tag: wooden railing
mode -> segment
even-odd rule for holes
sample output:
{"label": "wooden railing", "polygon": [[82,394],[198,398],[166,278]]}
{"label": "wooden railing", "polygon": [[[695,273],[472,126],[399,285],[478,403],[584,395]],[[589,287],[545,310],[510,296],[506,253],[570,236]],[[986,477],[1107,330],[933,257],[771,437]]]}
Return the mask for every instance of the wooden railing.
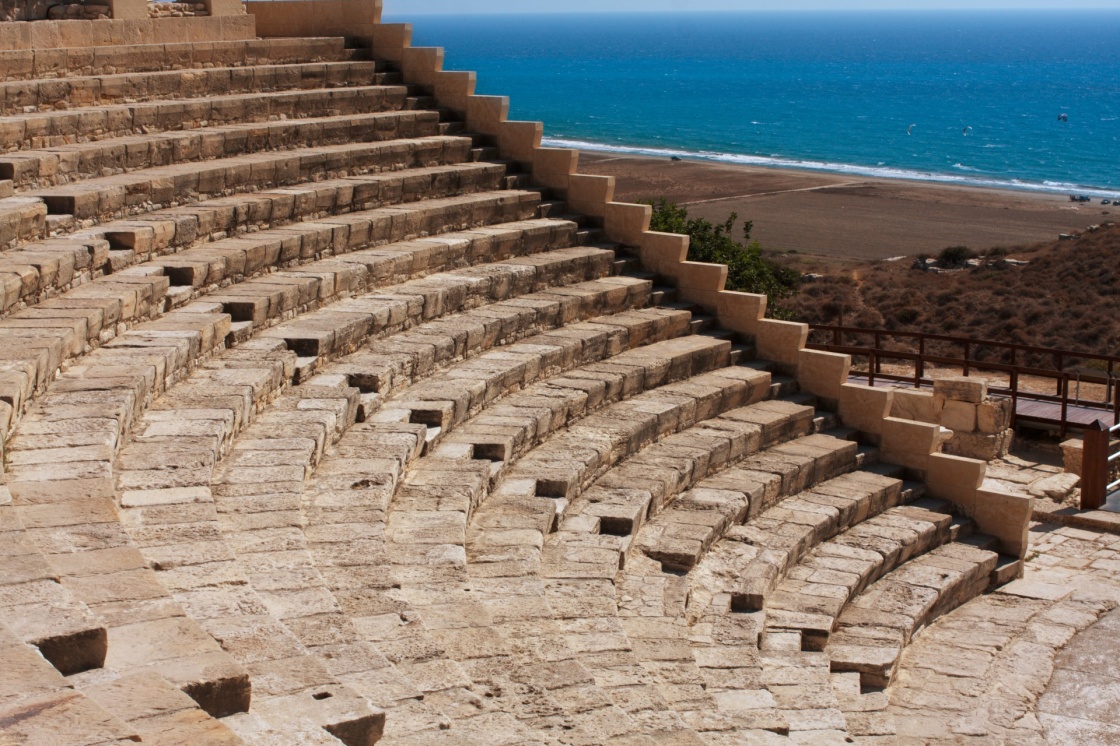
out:
{"label": "wooden railing", "polygon": [[1109,495],[1120,490],[1120,444],[1114,440],[1120,433],[1120,424],[1110,427],[1099,420],[1084,431],[1081,488],[1081,508],[1087,510],[1096,510],[1103,507]]}
{"label": "wooden railing", "polygon": [[[938,366],[961,370],[961,374],[986,373],[997,374],[1006,379],[1006,385],[990,384],[989,389],[994,395],[1012,398],[1015,421],[1031,421],[1058,425],[1063,436],[1070,427],[1082,429],[1102,415],[1110,415],[1114,424],[1120,424],[1120,357],[946,335],[811,324],[809,348],[849,354],[857,365],[853,370],[853,375],[866,375],[870,386],[881,380],[910,383],[916,387],[932,385],[932,379],[926,376],[928,366]],[[1053,394],[1026,388],[1024,378],[1035,384],[1040,379],[1054,381]],[[884,363],[906,363],[912,372],[905,374],[883,370]],[[867,371],[860,370],[861,359],[866,359]],[[1103,392],[1103,397],[1094,395],[1092,391]]]}

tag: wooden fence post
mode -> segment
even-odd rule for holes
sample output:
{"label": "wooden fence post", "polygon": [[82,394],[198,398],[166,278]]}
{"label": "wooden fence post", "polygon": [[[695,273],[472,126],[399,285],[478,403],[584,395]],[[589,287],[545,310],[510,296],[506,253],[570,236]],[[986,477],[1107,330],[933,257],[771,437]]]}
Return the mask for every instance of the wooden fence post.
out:
{"label": "wooden fence post", "polygon": [[1081,509],[1086,510],[1098,510],[1104,505],[1109,475],[1109,453],[1110,427],[1099,419],[1086,428],[1084,434],[1082,475],[1081,482]]}

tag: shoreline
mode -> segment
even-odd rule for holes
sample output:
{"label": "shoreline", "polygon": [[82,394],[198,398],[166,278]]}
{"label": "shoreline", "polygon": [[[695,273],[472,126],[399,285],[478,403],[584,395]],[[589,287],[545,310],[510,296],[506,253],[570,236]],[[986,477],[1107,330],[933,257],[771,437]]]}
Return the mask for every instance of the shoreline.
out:
{"label": "shoreline", "polygon": [[626,202],[663,197],[689,209],[690,215],[722,223],[731,211],[754,223],[754,235],[767,250],[792,252],[829,260],[863,260],[934,254],[949,246],[963,245],[979,251],[997,247],[1012,248],[1057,240],[1059,234],[1082,230],[1090,225],[1120,219],[1120,206],[1102,206],[1099,198],[1084,204],[1070,202],[1068,194],[891,178],[876,178],[805,169],[733,164],[702,160],[673,161],[664,157],[581,150],[580,173],[616,176],[616,200]]}
{"label": "shoreline", "polygon": [[656,160],[665,159],[704,164],[811,173],[857,179],[894,182],[898,181],[941,186],[949,186],[1068,197],[1073,194],[1090,196],[1099,203],[1101,199],[1120,200],[1120,187],[1106,187],[1058,182],[1028,182],[995,178],[986,179],[948,172],[925,172],[881,166],[873,167],[853,164],[795,160],[723,153],[709,153],[676,149],[633,146],[618,146],[588,141],[545,137],[542,143],[547,147],[578,149],[583,154],[614,158],[650,158]]}

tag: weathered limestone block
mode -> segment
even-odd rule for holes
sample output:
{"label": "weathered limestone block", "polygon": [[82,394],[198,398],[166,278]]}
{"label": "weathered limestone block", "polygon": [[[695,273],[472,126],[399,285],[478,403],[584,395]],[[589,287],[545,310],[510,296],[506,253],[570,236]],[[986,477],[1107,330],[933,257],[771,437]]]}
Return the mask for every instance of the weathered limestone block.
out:
{"label": "weathered limestone block", "polygon": [[1081,476],[1084,451],[1084,444],[1082,440],[1076,439],[1071,439],[1062,443],[1061,446],[1063,457],[1064,470],[1069,473]]}
{"label": "weathered limestone block", "polygon": [[640,247],[644,233],[648,231],[652,217],[652,206],[612,202],[607,204],[604,216],[604,228],[608,240],[617,242],[630,247]]}
{"label": "weathered limestone block", "polygon": [[839,412],[844,425],[854,428],[868,435],[880,437],[883,433],[883,424],[885,419],[891,415],[893,399],[897,394],[896,390],[853,384],[845,384],[839,388]]}
{"label": "weathered limestone block", "polygon": [[758,323],[758,332],[756,338],[757,353],[760,357],[787,366],[796,366],[799,360],[799,355],[806,345],[809,329],[807,324],[766,319]]}
{"label": "weathered limestone block", "polygon": [[578,166],[578,151],[569,149],[549,148],[538,148],[534,154],[532,174],[534,181],[542,186],[558,189],[568,189],[571,176],[575,173]]}
{"label": "weathered limestone block", "polygon": [[1020,558],[1025,557],[1028,545],[1028,533],[1033,507],[1034,497],[980,489],[976,494],[975,506],[970,513],[983,533],[996,537],[1000,542],[1000,548],[1003,553]]}
{"label": "weathered limestone block", "polygon": [[828,406],[833,407],[837,406],[841,393],[842,386],[846,384],[851,365],[851,359],[849,355],[814,350],[802,349],[799,354],[797,369],[798,382],[802,390],[823,399]]}
{"label": "weathered limestone block", "polygon": [[890,416],[897,418],[929,423],[940,423],[941,417],[941,412],[937,405],[943,405],[932,392],[915,389],[900,389],[894,389],[894,398]]}
{"label": "weathered limestone block", "polygon": [[981,379],[963,376],[934,380],[934,393],[943,397],[947,400],[954,400],[979,404],[987,398],[987,382]]}
{"label": "weathered limestone block", "polygon": [[759,321],[764,320],[768,297],[762,294],[745,293],[727,290],[723,290],[717,296],[717,314],[720,324],[725,328],[753,337],[757,335]]}
{"label": "weathered limestone block", "polygon": [[1011,425],[1012,410],[1013,404],[1012,400],[1004,398],[990,398],[977,406],[977,429],[980,433],[989,434],[996,434],[1008,429]]}
{"label": "weathered limestone block", "polygon": [[613,201],[615,189],[615,181],[613,177],[573,174],[570,179],[567,197],[567,201],[572,208],[582,213],[594,216],[601,217],[605,214],[607,203]]}
{"label": "weathered limestone block", "polygon": [[945,401],[941,419],[942,426],[957,433],[971,433],[976,430],[977,418],[977,405],[965,401],[951,400]]}
{"label": "weathered limestone block", "polygon": [[882,444],[882,456],[885,461],[924,473],[929,466],[931,455],[937,452],[944,442],[945,432],[940,426],[928,423],[920,423],[888,417],[883,421]]}
{"label": "weathered limestone block", "polygon": [[972,433],[957,432],[945,445],[945,452],[950,454],[989,461],[1007,456],[1013,443],[1014,433],[1011,429],[994,434]]}
{"label": "weathered limestone block", "polygon": [[944,454],[935,454],[929,457],[929,466],[927,474],[927,485],[930,496],[952,502],[965,513],[970,515],[976,506],[976,493],[980,488],[986,475],[987,465],[985,461]]}

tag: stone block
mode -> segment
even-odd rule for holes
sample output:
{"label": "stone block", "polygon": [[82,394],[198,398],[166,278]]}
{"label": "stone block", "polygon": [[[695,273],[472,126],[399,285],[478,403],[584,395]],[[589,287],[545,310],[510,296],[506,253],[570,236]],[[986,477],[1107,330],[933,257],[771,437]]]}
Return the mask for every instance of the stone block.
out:
{"label": "stone block", "polygon": [[605,214],[607,203],[613,201],[615,189],[615,181],[614,177],[573,174],[570,179],[567,195],[567,201],[573,209],[584,214],[602,218]]}
{"label": "stone block", "polygon": [[540,147],[543,134],[543,122],[506,121],[501,124],[498,135],[499,147],[503,157],[523,163],[530,163],[533,159],[533,151]]}
{"label": "stone block", "polygon": [[987,398],[987,382],[982,379],[964,376],[960,376],[934,380],[934,393],[945,397],[946,400],[954,400],[979,404]]}
{"label": "stone block", "polygon": [[[116,20],[148,20],[148,13],[147,0],[103,0],[111,8],[111,17]],[[210,0],[213,2],[222,0]],[[231,0],[224,0],[228,2]]]}
{"label": "stone block", "polygon": [[718,304],[718,293],[724,289],[727,277],[728,270],[727,265],[686,261],[679,265],[677,280],[677,286],[682,300],[697,303],[709,311],[715,311]]}
{"label": "stone block", "polygon": [[1011,399],[1002,398],[996,399],[990,398],[977,406],[977,431],[986,434],[996,434],[1008,429],[1011,425],[1013,403]]}
{"label": "stone block", "polygon": [[941,411],[938,405],[944,405],[942,401],[931,392],[917,389],[900,389],[895,389],[895,394],[890,416],[897,418],[929,423],[941,423]]}
{"label": "stone block", "polygon": [[883,420],[883,427],[881,448],[884,461],[922,472],[928,469],[931,455],[939,449],[944,439],[942,428],[936,424],[914,422],[889,417]]}
{"label": "stone block", "polygon": [[[413,33],[412,24],[378,24],[373,31],[372,37],[373,51],[378,56],[391,61],[399,62],[403,60],[405,50],[410,47]],[[256,13],[258,6],[275,8],[275,3],[268,1],[247,3],[247,9],[249,13]],[[257,25],[258,33],[262,36],[271,36],[267,28],[262,28],[261,22],[258,18]],[[283,12],[282,7],[279,12]]]}
{"label": "stone block", "polygon": [[[762,294],[743,293],[735,291],[723,290],[717,295],[717,316],[722,327],[753,337],[757,335],[758,325],[765,317],[768,298]],[[651,235],[666,235],[664,234],[647,234],[647,237]]]}
{"label": "stone block", "polygon": [[840,398],[841,388],[846,384],[851,365],[851,357],[848,355],[814,350],[802,349],[799,354],[797,369],[798,382],[802,390],[812,394],[826,401],[831,406],[836,406]]}
{"label": "stone block", "polygon": [[648,231],[643,235],[640,250],[640,258],[644,268],[657,274],[672,278],[676,278],[679,272],[679,265],[686,261],[689,247],[689,238],[682,235]]}
{"label": "stone block", "polygon": [[501,124],[507,120],[509,111],[509,98],[502,96],[492,96],[470,95],[466,103],[466,119],[468,128],[472,131],[495,136],[499,134]]}
{"label": "stone block", "polygon": [[933,454],[929,459],[929,466],[927,472],[927,487],[931,496],[954,503],[967,515],[975,508],[976,495],[981,486],[986,475],[986,462],[979,460],[944,454]]}
{"label": "stone block", "polygon": [[614,241],[629,247],[641,247],[643,234],[648,231],[652,217],[652,206],[612,202],[607,204],[604,216],[604,228],[608,241]]}
{"label": "stone block", "polygon": [[800,353],[807,342],[809,329],[807,324],[766,319],[759,322],[756,338],[757,353],[760,358],[793,367],[797,365]]}
{"label": "stone block", "polygon": [[839,398],[839,412],[844,425],[857,429],[863,433],[875,436],[882,436],[884,420],[891,415],[893,399],[897,394],[896,390],[866,386],[857,384],[845,384],[840,387]]}
{"label": "stone block", "polygon": [[1084,445],[1083,441],[1076,439],[1070,439],[1061,444],[1064,468],[1066,472],[1080,476],[1082,475],[1082,466],[1084,450]]}
{"label": "stone block", "polygon": [[1013,430],[1006,430],[996,434],[970,433],[956,433],[945,444],[945,452],[953,455],[989,461],[1007,456],[1013,443],[1014,434]]}
{"label": "stone block", "polygon": [[964,401],[948,399],[945,403],[942,412],[941,422],[942,426],[957,433],[970,433],[976,431],[977,417],[977,405]]}
{"label": "stone block", "polygon": [[1020,558],[1025,557],[1028,545],[1028,532],[1033,509],[1034,497],[980,489],[976,494],[975,504],[970,514],[982,532],[999,539],[1001,553]]}
{"label": "stone block", "polygon": [[538,148],[534,153],[532,170],[534,182],[546,187],[566,190],[569,186],[571,175],[575,173],[578,166],[579,151],[570,149],[548,148]]}

